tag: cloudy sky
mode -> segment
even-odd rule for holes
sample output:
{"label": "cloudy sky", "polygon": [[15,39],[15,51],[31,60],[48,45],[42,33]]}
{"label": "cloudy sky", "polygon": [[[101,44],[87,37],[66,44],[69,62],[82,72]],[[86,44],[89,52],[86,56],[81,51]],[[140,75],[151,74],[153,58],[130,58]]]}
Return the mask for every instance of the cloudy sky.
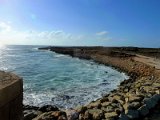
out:
{"label": "cloudy sky", "polygon": [[153,47],[160,47],[160,0],[0,0],[0,44],[12,44],[35,45],[66,45],[64,46],[73,45],[79,46],[82,45],[86,45],[119,46],[130,46]]}

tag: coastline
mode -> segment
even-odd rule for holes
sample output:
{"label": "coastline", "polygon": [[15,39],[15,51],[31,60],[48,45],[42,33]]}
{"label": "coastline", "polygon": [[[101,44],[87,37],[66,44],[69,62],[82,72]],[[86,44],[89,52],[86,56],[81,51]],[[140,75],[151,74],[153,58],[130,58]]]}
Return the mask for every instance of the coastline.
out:
{"label": "coastline", "polygon": [[160,99],[160,91],[159,87],[160,83],[159,77],[159,70],[153,66],[145,64],[145,63],[138,61],[135,60],[136,54],[132,52],[136,49],[131,47],[132,51],[127,52],[120,49],[114,48],[92,47],[48,47],[46,48],[39,48],[45,50],[49,50],[57,53],[69,55],[73,57],[77,57],[81,59],[91,59],[98,63],[113,67],[119,70],[120,71],[127,73],[130,77],[128,80],[124,80],[119,86],[119,87],[103,97],[95,101],[94,101],[87,105],[78,107],[73,110],[67,111],[67,116],[71,111],[72,115],[75,115],[79,120],[92,119],[96,120],[105,119],[117,119],[121,120],[126,119],[132,119],[143,118],[148,115],[153,108],[159,103]]}

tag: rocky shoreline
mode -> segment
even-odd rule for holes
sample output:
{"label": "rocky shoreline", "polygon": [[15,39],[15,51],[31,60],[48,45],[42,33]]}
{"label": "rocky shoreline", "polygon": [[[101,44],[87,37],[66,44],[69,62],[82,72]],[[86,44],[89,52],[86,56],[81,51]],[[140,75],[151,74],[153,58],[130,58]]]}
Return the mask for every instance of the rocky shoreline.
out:
{"label": "rocky shoreline", "polygon": [[83,106],[79,106],[73,109],[63,111],[54,106],[44,106],[40,108],[28,106],[24,106],[24,112],[25,116],[24,119],[27,120],[33,119],[34,120],[92,120],[123,120],[138,119],[142,119],[149,120],[150,118],[146,116],[151,113],[155,107],[160,101],[160,71],[154,66],[149,65],[135,60],[134,58],[137,57],[137,54],[144,54],[150,56],[153,51],[157,58],[159,54],[159,49],[149,50],[145,49],[131,48],[119,48],[89,47],[49,47],[45,48],[39,48],[45,50],[49,50],[57,53],[69,55],[73,57],[77,57],[83,59],[91,59],[98,63],[108,65],[128,74],[131,77],[127,80],[124,80],[118,87],[118,88],[112,91],[101,98],[95,101],[93,101],[87,105]]}

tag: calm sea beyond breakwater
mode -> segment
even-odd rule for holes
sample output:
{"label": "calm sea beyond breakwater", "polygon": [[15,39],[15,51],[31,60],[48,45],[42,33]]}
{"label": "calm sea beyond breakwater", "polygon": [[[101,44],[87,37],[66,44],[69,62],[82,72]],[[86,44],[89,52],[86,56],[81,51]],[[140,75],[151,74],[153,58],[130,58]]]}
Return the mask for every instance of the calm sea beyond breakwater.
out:
{"label": "calm sea beyond breakwater", "polygon": [[125,79],[128,79],[128,76],[113,69],[109,67],[95,63],[96,62],[86,60],[82,60],[65,55],[58,54],[50,51],[38,50],[37,48],[45,46],[5,46],[0,49],[0,70],[7,71],[15,73],[23,78],[24,86],[23,84],[24,90],[24,97],[23,104],[32,106],[55,105],[61,108],[72,108],[78,105],[84,105],[90,102],[99,98],[108,93],[112,90],[116,88],[119,83]]}

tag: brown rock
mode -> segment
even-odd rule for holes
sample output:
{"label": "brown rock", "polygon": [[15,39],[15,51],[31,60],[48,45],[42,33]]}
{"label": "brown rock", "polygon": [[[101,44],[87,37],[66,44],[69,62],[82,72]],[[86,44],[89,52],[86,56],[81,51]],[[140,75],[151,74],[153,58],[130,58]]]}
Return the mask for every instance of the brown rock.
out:
{"label": "brown rock", "polygon": [[52,115],[57,118],[62,115],[65,115],[66,117],[66,113],[61,111],[56,111],[52,112],[51,116]]}
{"label": "brown rock", "polygon": [[92,113],[92,119],[95,120],[101,120],[104,116],[104,114],[102,110],[98,109],[88,109],[88,111],[91,115]]}
{"label": "brown rock", "polygon": [[105,102],[109,101],[108,98],[109,97],[102,97],[104,98],[100,99],[100,102]]}
{"label": "brown rock", "polygon": [[115,112],[108,112],[110,113],[105,113],[105,117],[106,119],[111,118],[117,118],[118,116],[119,115]]}
{"label": "brown rock", "polygon": [[85,113],[85,112],[87,109],[87,107],[85,106],[80,106],[76,108],[77,112],[81,113]]}
{"label": "brown rock", "polygon": [[134,96],[130,96],[128,102],[140,102],[143,98],[142,97]]}
{"label": "brown rock", "polygon": [[102,107],[101,109],[106,112],[114,112],[115,110],[113,106],[110,105],[106,107]]}
{"label": "brown rock", "polygon": [[102,107],[105,107],[111,104],[111,102],[105,102],[101,103]]}
{"label": "brown rock", "polygon": [[42,114],[33,119],[34,120],[48,120],[57,119],[53,114],[52,116],[52,112],[46,112]]}
{"label": "brown rock", "polygon": [[68,120],[77,120],[79,117],[79,113],[75,110],[71,109],[70,111],[70,109],[66,111],[67,116]]}
{"label": "brown rock", "polygon": [[[63,116],[59,116],[58,119],[59,120],[68,120],[66,116],[62,115]],[[52,118],[52,120],[53,120],[53,119]]]}
{"label": "brown rock", "polygon": [[99,101],[94,101],[96,102],[92,102],[86,107],[90,109],[91,108],[101,108],[101,102]]}
{"label": "brown rock", "polygon": [[83,118],[84,120],[88,120],[92,119],[92,115],[87,111],[86,111]]}
{"label": "brown rock", "polygon": [[158,88],[160,88],[160,83],[153,83],[153,87]]}

